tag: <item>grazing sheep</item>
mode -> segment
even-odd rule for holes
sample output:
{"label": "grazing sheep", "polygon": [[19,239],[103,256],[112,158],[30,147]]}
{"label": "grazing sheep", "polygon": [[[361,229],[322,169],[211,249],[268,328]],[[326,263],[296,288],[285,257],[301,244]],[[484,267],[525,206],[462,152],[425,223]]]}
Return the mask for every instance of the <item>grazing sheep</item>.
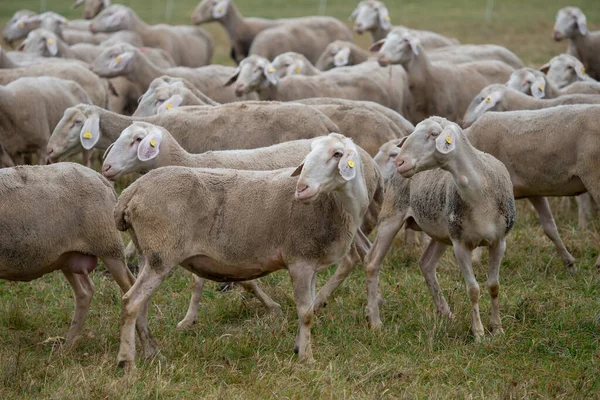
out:
{"label": "grazing sheep", "polygon": [[[390,108],[408,117],[411,113],[410,95],[406,75],[403,69],[395,69],[389,73],[376,69],[369,69],[373,74],[364,73],[371,67],[356,68],[353,72],[328,71],[314,76],[292,75],[280,80],[277,77],[275,68],[264,58],[252,55],[243,60],[227,82],[226,86],[235,84],[235,93],[239,96],[253,92],[257,92],[261,100],[292,101],[314,97],[335,97],[353,100],[363,100],[372,101]],[[396,88],[390,87],[389,81],[393,81]]]}
{"label": "grazing sheep", "polygon": [[90,32],[113,32],[121,30],[130,30],[136,32],[141,36],[144,46],[162,49],[171,55],[177,65],[191,67],[198,67],[209,64],[212,57],[214,45],[212,37],[207,32],[200,28],[187,26],[173,26],[162,24],[152,26],[145,23],[131,8],[120,5],[111,5],[103,10],[95,17],[90,25]]}
{"label": "grazing sheep", "polygon": [[46,164],[46,145],[52,131],[61,118],[66,109],[80,103],[91,103],[87,94],[77,82],[49,77],[25,77],[16,80],[5,86],[0,86],[0,140],[6,152],[17,165],[24,163],[24,156],[32,153],[36,153],[38,164]]}
{"label": "grazing sheep", "polygon": [[[366,0],[360,2],[355,10],[351,14],[350,19],[355,21],[354,27],[354,31],[361,35],[368,30],[371,33],[372,41],[376,42],[386,37],[393,28],[409,29],[403,26],[392,27],[391,19],[387,8],[383,2],[371,0]],[[414,30],[410,29],[417,38],[419,38],[426,49],[431,49],[455,45],[459,44],[458,40],[441,35],[433,32]]]}
{"label": "grazing sheep", "polygon": [[558,11],[553,32],[553,37],[555,41],[560,41],[564,39],[569,39],[568,53],[578,58],[583,64],[587,70],[589,75],[596,80],[600,80],[600,55],[598,49],[600,46],[600,31],[588,32],[586,17],[580,9],[576,7],[564,7]]}
{"label": "grazing sheep", "polygon": [[379,51],[378,58],[380,65],[401,64],[407,72],[410,90],[414,100],[416,109],[411,123],[419,122],[433,115],[438,115],[459,123],[474,96],[484,87],[490,84],[506,82],[512,72],[512,68],[503,62],[495,61],[484,61],[464,64],[432,63],[419,40],[410,33],[405,32],[399,39],[396,34],[392,33],[383,41],[378,42],[374,49]]}
{"label": "grazing sheep", "polygon": [[564,88],[576,82],[584,82],[592,87],[596,89],[600,87],[600,83],[599,83],[586,74],[585,68],[581,62],[573,56],[566,54],[561,54],[561,55],[553,57],[549,62],[540,68],[540,71],[546,74],[546,79],[559,89]]}
{"label": "grazing sheep", "polygon": [[185,79],[207,96],[219,103],[227,103],[242,100],[255,100],[259,97],[253,93],[241,99],[237,97],[233,89],[227,89],[222,86],[234,72],[235,68],[219,65],[213,65],[197,68],[178,67],[170,68],[160,68],[153,64],[146,56],[144,52],[131,46],[119,45],[107,49],[96,58],[92,65],[93,71],[99,75],[105,77],[123,76],[135,83],[144,93],[154,79],[164,75]]}
{"label": "grazing sheep", "polygon": [[[575,261],[562,242],[545,196],[573,196],[588,192],[596,202],[600,201],[600,177],[595,162],[600,156],[597,152],[600,147],[596,145],[600,132],[600,105],[567,105],[532,111],[516,111],[500,113],[486,113],[471,126],[466,131],[470,141],[478,149],[494,156],[504,163],[510,172],[516,198],[527,198],[536,210],[545,233],[553,242],[566,267],[572,268]],[[596,266],[600,268],[600,260],[596,260]]]}
{"label": "grazing sheep", "polygon": [[465,128],[471,125],[486,112],[491,111],[503,112],[521,110],[534,110],[562,105],[583,104],[596,104],[600,103],[600,95],[575,94],[571,95],[565,95],[552,99],[535,98],[524,94],[518,91],[501,84],[494,84],[486,87],[479,92],[473,99],[462,120]]}
{"label": "grazing sheep", "polygon": [[514,71],[506,84],[508,87],[536,98],[554,98],[568,94],[600,94],[600,83],[588,81],[575,82],[561,89],[557,88],[552,82],[546,79],[546,75],[542,72],[538,70],[530,68],[522,68]]}
{"label": "grazing sheep", "polygon": [[98,14],[105,8],[111,5],[111,0],[75,0],[70,9],[74,9],[84,4],[84,11],[83,13],[84,19],[89,20],[93,18]]}
{"label": "grazing sheep", "polygon": [[272,171],[249,171],[176,167],[158,168],[141,177],[122,193],[115,210],[115,219],[118,229],[129,231],[146,262],[132,289],[123,297],[125,307],[118,360],[120,366],[130,367],[134,361],[135,347],[133,326],[139,315],[145,317],[149,299],[169,272],[178,264],[202,277],[223,281],[255,279],[281,269],[287,269],[291,275],[299,321],[299,326],[294,349],[300,360],[313,361],[310,333],[314,311],[316,272],[334,263],[349,259],[354,263],[361,259],[353,245],[370,200],[362,165],[373,160],[363,160],[356,145],[338,133],[313,141],[311,151],[299,167]]}
{"label": "grazing sheep", "polygon": [[330,43],[325,49],[315,64],[316,68],[323,71],[337,67],[353,65],[359,64],[367,61],[371,57],[370,53],[352,42],[336,40]]}
{"label": "grazing sheep", "polygon": [[147,122],[166,128],[186,151],[193,153],[200,153],[212,150],[247,149],[267,146],[286,141],[313,137],[326,134],[337,130],[337,126],[327,117],[313,108],[299,104],[287,104],[253,102],[228,104],[215,107],[184,107],[162,114],[145,118],[134,118],[121,115],[94,106],[80,105],[67,109],[48,141],[48,155],[50,160],[56,161],[90,148],[106,149],[118,138],[119,134],[135,121]]}
{"label": "grazing sheep", "polygon": [[420,261],[421,270],[428,285],[438,313],[451,317],[451,312],[439,286],[436,275],[437,264],[447,247],[451,245],[465,281],[472,309],[472,331],[477,342],[484,338],[484,329],[480,318],[479,307],[480,289],[471,265],[471,252],[479,246],[488,246],[490,255],[488,284],[492,308],[490,325],[494,334],[503,333],[499,309],[499,270],[506,246],[506,236],[513,225],[516,212],[511,180],[506,167],[497,159],[476,149],[457,125],[443,118],[432,117],[417,125],[414,132],[399,143],[400,150],[396,161],[398,174],[392,178],[387,188],[379,221],[377,237],[365,260],[366,267],[368,300],[367,313],[371,327],[377,329],[382,325],[379,314],[378,297],[378,279],[382,261],[389,250],[396,234],[404,224],[421,229],[432,238]]}
{"label": "grazing sheep", "polygon": [[[80,336],[94,292],[94,285],[89,276],[100,258],[124,294],[130,289],[135,279],[126,266],[123,254],[123,243],[119,232],[115,229],[113,213],[117,198],[113,188],[102,176],[90,169],[74,163],[61,163],[49,166],[24,166],[0,169],[0,196],[3,205],[0,209],[2,232],[0,236],[0,279],[15,281],[30,281],[57,270],[62,271],[75,293],[75,311],[66,339],[66,346],[74,349]],[[142,318],[137,322],[138,334],[147,353],[157,345],[147,327],[147,321]]]}

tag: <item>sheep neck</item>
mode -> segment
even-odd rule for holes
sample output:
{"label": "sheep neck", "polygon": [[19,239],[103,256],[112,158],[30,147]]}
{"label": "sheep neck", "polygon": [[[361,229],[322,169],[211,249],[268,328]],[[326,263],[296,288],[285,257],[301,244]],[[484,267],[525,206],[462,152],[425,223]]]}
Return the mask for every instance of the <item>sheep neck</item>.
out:
{"label": "sheep neck", "polygon": [[167,141],[162,144],[167,144],[165,153],[166,157],[161,157],[160,166],[175,166],[194,167],[198,167],[202,154],[190,154],[172,137],[166,138],[166,137],[162,139]]}
{"label": "sheep neck", "polygon": [[453,152],[453,156],[450,156],[448,161],[440,166],[443,170],[449,171],[455,182],[460,197],[466,201],[471,202],[477,202],[481,196],[481,189],[484,183],[483,178],[478,172],[485,169],[485,166],[479,164],[479,156],[476,150],[465,136],[456,139],[456,148]]}
{"label": "sheep neck", "polygon": [[234,4],[230,4],[227,12],[224,18],[219,21],[227,32],[229,36],[232,46],[234,42],[235,42],[252,37],[253,40],[252,29],[246,21],[244,17],[235,6]]}
{"label": "sheep neck", "polygon": [[429,91],[436,89],[433,77],[431,71],[431,64],[428,57],[425,53],[423,48],[419,45],[419,55],[413,54],[413,58],[407,63],[402,64],[406,71],[409,83],[409,89],[414,98],[417,114],[426,117],[437,114],[430,109],[432,102],[429,100],[433,94]]}
{"label": "sheep neck", "polygon": [[134,122],[133,118],[112,112],[96,106],[90,106],[90,110],[98,114],[99,118],[99,123],[101,135],[97,147],[103,148],[101,147],[107,148],[109,145],[117,140],[121,133],[125,129]]}
{"label": "sheep neck", "polygon": [[373,43],[386,38],[391,29],[384,29],[379,25],[377,25],[374,29],[370,31],[372,37],[372,41]]}
{"label": "sheep neck", "polygon": [[162,75],[169,75],[168,70],[162,69],[156,66],[149,60],[144,56],[138,52],[136,55],[136,59],[133,63],[133,67],[127,75],[127,77],[130,81],[139,83],[142,86],[146,88],[149,87],[153,80],[158,77]]}
{"label": "sheep neck", "polygon": [[578,33],[570,39],[571,48],[575,51],[577,57],[585,66],[586,62],[586,49],[593,49],[593,43],[590,43],[589,37],[589,33],[586,35],[582,35]]}
{"label": "sheep neck", "polygon": [[64,58],[72,59],[76,59],[77,57],[73,50],[64,42],[58,38],[57,42],[57,46],[58,50],[57,56]]}
{"label": "sheep neck", "polygon": [[[257,90],[257,92],[261,101],[275,101],[277,100],[278,92],[278,86],[280,85],[274,85],[270,83],[265,87],[262,87]],[[281,81],[278,83],[281,84]]]}

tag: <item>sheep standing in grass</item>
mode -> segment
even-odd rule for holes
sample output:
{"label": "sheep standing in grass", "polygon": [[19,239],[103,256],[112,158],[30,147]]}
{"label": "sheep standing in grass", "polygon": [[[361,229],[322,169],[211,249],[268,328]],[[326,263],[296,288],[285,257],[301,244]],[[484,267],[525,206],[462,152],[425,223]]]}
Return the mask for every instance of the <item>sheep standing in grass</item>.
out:
{"label": "sheep standing in grass", "polygon": [[568,53],[578,58],[582,62],[590,76],[596,80],[600,79],[600,55],[599,51],[600,43],[600,31],[590,32],[587,27],[587,20],[581,9],[574,7],[565,7],[558,11],[553,31],[553,37],[555,41],[560,41],[564,39],[569,39]]}
{"label": "sheep standing in grass", "polygon": [[[123,242],[114,225],[113,210],[117,200],[116,194],[107,180],[92,170],[75,163],[61,163],[49,166],[24,166],[0,169],[0,225],[2,233],[0,237],[0,278],[15,281],[30,281],[55,271],[61,270],[75,293],[75,311],[66,339],[66,347],[73,348],[77,343],[87,315],[94,291],[94,285],[89,276],[100,258],[123,292],[127,292],[136,280],[126,267],[123,252]],[[140,319],[137,324],[140,337],[145,350],[153,349],[155,344],[144,319]]]}
{"label": "sheep standing in grass", "polygon": [[129,231],[146,262],[134,286],[124,297],[125,308],[118,361],[120,365],[131,366],[135,353],[134,324],[138,317],[145,317],[149,299],[169,272],[178,264],[201,276],[216,280],[245,280],[254,279],[281,269],[288,269],[292,280],[299,321],[299,327],[294,348],[301,360],[313,361],[309,330],[312,324],[316,272],[347,257],[369,203],[369,198],[359,151],[350,139],[338,134],[332,134],[313,142],[311,151],[299,167],[273,171],[248,171],[175,167],[164,167],[150,172],[139,179],[122,193],[115,210],[115,220],[119,229]]}
{"label": "sheep standing in grass", "polygon": [[490,270],[487,284],[490,292],[492,309],[491,324],[493,334],[502,333],[498,296],[499,290],[499,270],[506,246],[506,236],[513,225],[516,211],[510,176],[505,166],[495,158],[474,148],[458,125],[442,118],[432,117],[417,125],[414,132],[399,143],[400,150],[396,159],[398,175],[393,177],[387,189],[379,222],[377,237],[366,258],[368,302],[367,313],[372,328],[379,328],[381,324],[378,302],[378,279],[382,261],[389,250],[396,234],[405,223],[409,227],[418,227],[432,238],[420,261],[421,269],[431,292],[438,312],[446,316],[451,316],[451,312],[439,286],[436,275],[437,264],[447,247],[451,245],[465,281],[472,309],[472,330],[477,342],[484,338],[484,331],[479,312],[480,289],[471,266],[471,253],[477,246],[488,246]]}

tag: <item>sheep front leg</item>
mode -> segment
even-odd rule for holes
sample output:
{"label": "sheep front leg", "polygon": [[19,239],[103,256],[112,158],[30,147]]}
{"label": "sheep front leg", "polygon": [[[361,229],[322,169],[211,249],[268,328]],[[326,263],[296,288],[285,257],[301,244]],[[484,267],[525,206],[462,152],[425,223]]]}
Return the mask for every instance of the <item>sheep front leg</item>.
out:
{"label": "sheep front leg", "polygon": [[185,330],[191,328],[193,324],[197,323],[197,316],[199,305],[203,295],[203,287],[205,280],[202,278],[194,274],[193,276],[192,291],[192,296],[189,305],[188,310],[183,320],[182,320],[177,324],[176,329],[181,330]]}
{"label": "sheep front leg", "polygon": [[93,283],[87,274],[77,274],[64,270],[63,273],[74,291],[75,297],[75,309],[70,328],[67,335],[65,344],[67,349],[73,349],[75,348],[88,313],[91,302],[94,292],[94,287]]}
{"label": "sheep front leg", "polygon": [[569,253],[561,239],[547,199],[544,197],[530,197],[528,199],[537,212],[545,234],[551,239],[555,246],[557,251],[562,259],[564,264],[567,268],[574,269],[575,260],[573,256]]}
{"label": "sheep front leg", "polygon": [[294,296],[298,314],[298,330],[294,347],[294,351],[299,357],[299,361],[314,362],[311,345],[311,335],[310,331],[314,314],[313,306],[315,298],[316,270],[316,266],[308,263],[297,262],[289,267],[289,271],[292,281]]}
{"label": "sheep front leg", "polygon": [[239,283],[244,287],[244,289],[255,296],[267,309],[273,316],[277,316],[281,314],[281,309],[280,305],[271,299],[258,285],[256,280],[252,280]]}
{"label": "sheep front leg", "polygon": [[374,330],[381,328],[382,324],[379,312],[379,306],[382,301],[379,292],[379,274],[383,260],[387,254],[397,233],[401,228],[404,222],[404,215],[380,221],[376,240],[365,258],[366,270],[367,294],[368,301],[367,308],[367,316],[371,329]]}
{"label": "sheep front leg", "polygon": [[489,247],[489,274],[487,283],[491,299],[491,317],[490,322],[492,333],[493,335],[502,334],[504,333],[502,328],[499,307],[499,273],[500,267],[506,248],[506,240],[504,239],[499,242],[494,244]]}
{"label": "sheep front leg", "polygon": [[431,293],[437,310],[440,314],[449,318],[452,318],[452,314],[445,298],[442,292],[437,279],[436,271],[438,262],[448,246],[432,239],[420,259],[420,268]]}
{"label": "sheep front leg", "polygon": [[121,342],[117,360],[119,366],[128,369],[132,368],[135,356],[135,326],[139,314],[143,321],[146,319],[148,301],[174,266],[167,267],[163,265],[160,269],[147,263],[142,270],[135,283],[127,293],[123,297],[123,315],[121,331]]}
{"label": "sheep front leg", "polygon": [[466,286],[472,309],[472,330],[476,342],[482,341],[484,337],[484,329],[481,321],[479,309],[479,304],[480,288],[472,270],[471,257],[472,252],[462,242],[454,241],[453,245],[455,256],[460,267]]}

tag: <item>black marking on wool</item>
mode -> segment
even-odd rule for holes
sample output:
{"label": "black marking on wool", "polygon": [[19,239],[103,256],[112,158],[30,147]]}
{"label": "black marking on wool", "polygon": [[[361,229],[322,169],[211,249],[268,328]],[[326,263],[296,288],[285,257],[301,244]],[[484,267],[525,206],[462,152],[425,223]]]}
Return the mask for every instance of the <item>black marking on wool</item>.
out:
{"label": "black marking on wool", "polygon": [[463,221],[470,219],[472,212],[471,207],[466,203],[465,203],[456,190],[452,190],[449,197],[448,210],[449,213],[448,218],[450,237],[459,239],[462,237],[463,229]]}
{"label": "black marking on wool", "polygon": [[497,209],[501,216],[504,216],[506,229],[504,230],[506,235],[512,228],[514,224],[516,213],[515,203],[513,198],[508,196],[503,196],[497,199]]}

